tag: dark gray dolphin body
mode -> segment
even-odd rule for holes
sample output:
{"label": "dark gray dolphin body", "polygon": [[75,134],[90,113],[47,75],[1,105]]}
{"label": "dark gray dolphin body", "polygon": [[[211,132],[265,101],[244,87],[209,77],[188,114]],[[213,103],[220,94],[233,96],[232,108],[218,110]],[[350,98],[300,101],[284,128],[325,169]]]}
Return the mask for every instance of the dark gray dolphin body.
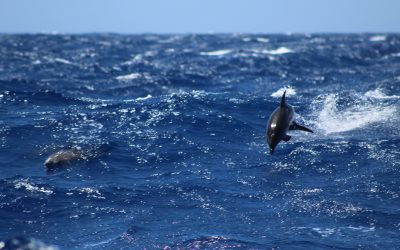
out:
{"label": "dark gray dolphin body", "polygon": [[103,157],[109,154],[109,152],[112,146],[108,143],[103,144],[99,145],[96,144],[91,146],[86,146],[84,149],[79,146],[75,146],[68,149],[64,149],[57,152],[49,156],[44,163],[48,171],[54,171],[52,170],[62,169],[62,167],[74,164],[78,161],[88,161],[94,159]]}
{"label": "dark gray dolphin body", "polygon": [[288,130],[300,130],[309,132],[313,133],[313,131],[303,126],[297,124],[294,120],[294,111],[293,107],[287,104],[285,97],[286,89],[281,100],[280,106],[276,109],[274,111],[271,115],[268,121],[267,128],[266,136],[267,138],[267,142],[270,148],[270,154],[273,154],[275,148],[277,144],[281,141],[289,141],[292,137],[286,134]]}
{"label": "dark gray dolphin body", "polygon": [[69,164],[74,161],[85,158],[84,157],[84,156],[80,150],[76,148],[71,148],[73,149],[63,150],[59,151],[53,154],[48,157],[44,164],[45,165],[47,169],[51,169],[62,166],[62,165]]}

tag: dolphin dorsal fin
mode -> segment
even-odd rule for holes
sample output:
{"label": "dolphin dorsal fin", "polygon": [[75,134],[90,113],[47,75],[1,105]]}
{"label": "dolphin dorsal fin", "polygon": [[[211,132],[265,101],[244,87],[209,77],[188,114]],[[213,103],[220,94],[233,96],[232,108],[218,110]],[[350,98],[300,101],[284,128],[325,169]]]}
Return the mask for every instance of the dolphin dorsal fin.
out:
{"label": "dolphin dorsal fin", "polygon": [[285,98],[286,90],[285,90],[282,96],[280,106],[282,107],[286,105],[286,99]]}

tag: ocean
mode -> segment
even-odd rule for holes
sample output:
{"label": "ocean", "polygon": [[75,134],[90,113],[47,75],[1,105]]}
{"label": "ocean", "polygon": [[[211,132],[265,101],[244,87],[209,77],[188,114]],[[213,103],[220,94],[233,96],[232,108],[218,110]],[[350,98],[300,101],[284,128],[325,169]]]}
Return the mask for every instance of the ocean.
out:
{"label": "ocean", "polygon": [[[400,247],[400,34],[248,34],[124,35],[118,34],[0,34],[0,219],[0,247],[6,248],[14,236],[40,243],[50,248],[71,249],[391,249]],[[278,144],[274,154],[270,155],[265,135],[268,118],[278,105],[285,89],[288,103],[295,108],[297,122],[314,130],[314,134],[290,130],[291,140]],[[43,164],[48,156],[58,151],[73,148],[81,150],[87,157],[64,165],[48,172]]]}

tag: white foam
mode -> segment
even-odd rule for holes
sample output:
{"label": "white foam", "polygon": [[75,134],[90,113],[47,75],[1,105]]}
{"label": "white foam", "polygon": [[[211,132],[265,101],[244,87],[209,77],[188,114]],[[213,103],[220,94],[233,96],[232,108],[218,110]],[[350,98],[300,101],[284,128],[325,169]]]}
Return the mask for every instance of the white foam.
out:
{"label": "white foam", "polygon": [[257,42],[264,43],[268,43],[269,41],[269,39],[268,38],[258,37],[256,38]]}
{"label": "white foam", "polygon": [[395,114],[396,110],[395,107],[389,106],[382,106],[378,104],[373,104],[357,105],[351,106],[343,110],[337,110],[337,101],[338,97],[334,94],[329,94],[326,98],[323,103],[323,107],[318,115],[317,122],[317,126],[327,134],[344,132],[352,130],[366,126],[367,124],[386,121]]}
{"label": "white foam", "polygon": [[365,95],[367,97],[378,99],[396,99],[400,98],[400,96],[395,95],[389,96],[385,94],[382,90],[383,89],[378,88],[377,89],[366,92]]}
{"label": "white foam", "polygon": [[143,60],[143,56],[141,54],[137,54],[139,55],[136,55],[131,59],[121,63],[121,65],[132,65],[136,63],[141,62]]}
{"label": "white foam", "polygon": [[211,51],[207,52],[200,52],[200,55],[213,56],[220,56],[228,54],[232,52],[232,50],[226,49],[224,50]]}
{"label": "white foam", "polygon": [[290,53],[293,53],[294,51],[286,47],[280,47],[274,50],[262,50],[262,53],[274,55],[278,55]]}
{"label": "white foam", "polygon": [[28,179],[24,179],[17,182],[16,181],[15,188],[17,189],[24,188],[28,191],[33,192],[39,192],[43,193],[47,195],[53,194],[53,191],[49,189],[46,189],[42,187],[39,187],[33,184],[29,183]]}
{"label": "white foam", "polygon": [[304,189],[303,192],[305,194],[320,193],[322,192],[322,189],[318,188],[313,188],[315,189]]}
{"label": "white foam", "polygon": [[287,87],[285,87],[281,88],[275,92],[271,94],[271,97],[281,97],[283,94],[286,89],[286,97],[291,96],[292,96],[296,95],[296,91],[293,87],[289,86]]}
{"label": "white foam", "polygon": [[373,36],[369,38],[369,41],[373,42],[386,41],[387,37],[383,35],[376,35],[378,36]]}
{"label": "white foam", "polygon": [[355,230],[359,230],[363,232],[371,232],[375,231],[375,227],[374,226],[370,227],[365,227],[361,226],[357,227],[349,226],[348,229]]}
{"label": "white foam", "polygon": [[104,195],[103,197],[100,191],[95,188],[85,187],[86,188],[81,188],[77,190],[81,193],[86,193],[87,195],[87,197],[99,198],[100,199],[105,199]]}
{"label": "white foam", "polygon": [[152,98],[152,95],[148,94],[148,95],[144,97],[139,97],[135,99],[138,101],[146,100]]}
{"label": "white foam", "polygon": [[69,64],[73,64],[73,63],[65,59],[61,58],[56,58],[53,60],[60,63]]}
{"label": "white foam", "polygon": [[130,73],[132,74],[123,75],[115,77],[117,80],[122,81],[127,81],[140,78],[142,75],[139,73]]}
{"label": "white foam", "polygon": [[84,248],[96,248],[103,245],[110,243],[111,241],[115,239],[116,238],[111,238],[109,239],[108,239],[101,241],[93,243],[89,243],[84,245]]}
{"label": "white foam", "polygon": [[336,230],[333,228],[312,228],[312,230],[318,233],[323,237],[326,237],[333,234],[333,232],[334,234]]}

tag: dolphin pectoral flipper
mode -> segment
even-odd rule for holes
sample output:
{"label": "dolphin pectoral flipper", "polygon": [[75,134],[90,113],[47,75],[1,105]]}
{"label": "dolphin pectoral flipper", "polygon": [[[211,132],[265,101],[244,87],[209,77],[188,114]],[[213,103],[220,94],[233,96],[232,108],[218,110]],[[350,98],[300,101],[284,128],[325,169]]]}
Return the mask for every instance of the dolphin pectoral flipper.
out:
{"label": "dolphin pectoral flipper", "polygon": [[287,135],[285,135],[282,139],[286,142],[290,140],[291,138],[291,136]]}
{"label": "dolphin pectoral flipper", "polygon": [[300,130],[313,133],[314,132],[310,129],[303,126],[299,125],[295,122],[293,121],[289,128],[289,130]]}

